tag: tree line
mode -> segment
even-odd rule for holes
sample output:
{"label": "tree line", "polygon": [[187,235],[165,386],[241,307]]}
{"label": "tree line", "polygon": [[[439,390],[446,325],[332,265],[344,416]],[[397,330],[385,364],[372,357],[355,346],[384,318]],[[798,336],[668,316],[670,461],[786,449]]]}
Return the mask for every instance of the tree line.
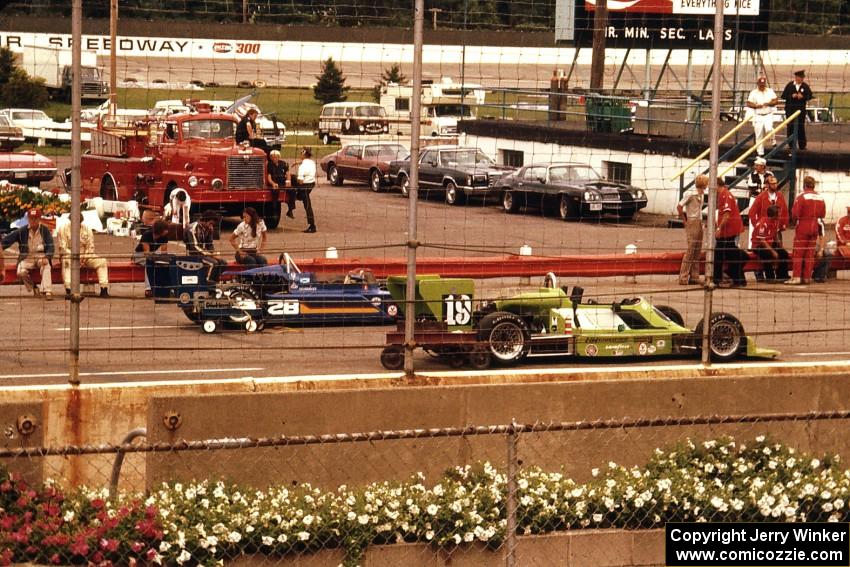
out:
{"label": "tree line", "polygon": [[[285,2],[277,0],[252,0],[247,3],[247,19],[252,23],[287,25],[316,25],[349,27],[372,26],[411,28],[412,24],[412,6],[410,2],[400,3],[395,0],[292,0]],[[443,0],[426,2],[426,16],[430,28],[435,17],[439,29],[491,30],[496,29],[553,31],[555,26],[555,0]],[[850,2],[843,0],[807,0],[802,4],[796,0],[770,0],[770,32],[811,35],[850,35]],[[239,0],[119,0],[120,17],[153,20],[167,19],[206,20],[224,23],[241,23],[243,19],[243,2]],[[38,2],[20,0],[9,3],[4,11],[7,15],[70,16],[70,3],[66,0],[42,0]],[[88,18],[109,18],[109,2],[84,2],[84,16]]]}

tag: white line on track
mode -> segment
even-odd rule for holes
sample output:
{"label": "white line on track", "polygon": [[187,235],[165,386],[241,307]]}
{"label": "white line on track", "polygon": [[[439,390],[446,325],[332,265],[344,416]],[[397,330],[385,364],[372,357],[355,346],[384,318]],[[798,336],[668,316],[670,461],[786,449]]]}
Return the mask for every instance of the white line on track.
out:
{"label": "white line on track", "polygon": [[[158,329],[181,328],[188,325],[151,325],[143,326],[114,326],[92,327],[81,327],[79,331],[103,331],[126,330]],[[54,329],[57,331],[70,331],[70,327],[61,327]]]}
{"label": "white line on track", "polygon": [[789,356],[810,356],[814,357],[821,356],[850,356],[850,352],[841,352],[835,351],[837,352],[821,352],[799,353],[789,353]]}
{"label": "white line on track", "polygon": [[[139,375],[172,374],[205,373],[240,372],[253,371],[263,371],[264,367],[246,367],[242,368],[225,368],[203,369],[174,369],[131,371],[88,372],[82,372],[79,376],[106,376]],[[48,374],[18,374],[0,375],[0,379],[23,378],[48,378],[67,377],[69,373],[52,373]]]}

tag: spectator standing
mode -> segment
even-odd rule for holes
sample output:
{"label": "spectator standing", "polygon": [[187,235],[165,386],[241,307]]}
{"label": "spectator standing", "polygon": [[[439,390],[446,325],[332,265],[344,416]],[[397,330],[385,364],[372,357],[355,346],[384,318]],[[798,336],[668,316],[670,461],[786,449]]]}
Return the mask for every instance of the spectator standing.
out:
{"label": "spectator standing", "polygon": [[[5,262],[3,258],[2,251],[16,243],[18,244],[17,276],[24,284],[27,290],[37,296],[42,292],[46,300],[52,299],[52,281],[51,266],[54,253],[54,242],[50,231],[41,221],[41,211],[37,209],[30,209],[27,213],[28,226],[19,228],[5,235],[0,246],[0,282],[5,278]],[[41,287],[35,286],[30,273],[37,270],[41,275]]]}
{"label": "spectator standing", "polygon": [[792,209],[792,216],[796,224],[792,258],[793,276],[785,284],[796,285],[807,283],[811,280],[814,267],[816,246],[819,235],[819,228],[825,215],[825,203],[823,197],[814,191],[816,183],[813,177],[805,176],[803,184],[804,191],[795,199]]}
{"label": "spectator standing", "polygon": [[746,283],[743,270],[744,263],[747,256],[738,248],[736,240],[744,229],[737,203],[735,198],[722,178],[717,178],[717,224],[715,232],[715,248],[713,278],[715,285],[721,285],[724,268],[732,280],[732,287],[745,287]]}
{"label": "spectator standing", "polygon": [[287,217],[294,218],[294,214],[295,200],[293,195],[285,190],[287,174],[289,170],[287,162],[281,159],[281,153],[277,150],[272,150],[269,155],[269,159],[267,167],[266,181],[272,189],[273,201],[278,202],[281,190],[283,190],[283,200],[287,205],[288,209],[286,215]]}
{"label": "spectator standing", "polygon": [[174,188],[169,195],[169,200],[166,204],[163,210],[163,215],[169,222],[180,225],[184,231],[189,227],[190,223],[191,198],[184,189]]}
{"label": "spectator standing", "polygon": [[215,228],[219,220],[216,212],[207,210],[203,212],[199,220],[191,224],[185,234],[184,239],[188,255],[197,257],[208,266],[207,279],[211,282],[220,282],[220,276],[227,264],[218,254],[214,247]]}
{"label": "spectator standing", "polygon": [[764,157],[759,157],[754,160],[753,169],[748,178],[747,179],[747,186],[750,192],[751,200],[756,197],[765,189],[765,178],[773,173],[766,169],[766,161]]}
{"label": "spectator standing", "polygon": [[312,150],[308,147],[302,149],[302,159],[298,167],[297,173],[298,193],[304,205],[308,226],[303,232],[308,233],[314,233],[317,231],[311,201],[311,194],[316,182],[316,165],[312,158]]}
{"label": "spectator standing", "polygon": [[230,238],[230,242],[236,251],[236,261],[241,264],[250,266],[265,265],[269,262],[262,254],[267,241],[267,231],[265,223],[259,216],[256,210],[251,207],[246,207],[243,212],[242,221],[234,231]]}
{"label": "spectator standing", "polygon": [[[777,95],[773,89],[767,86],[767,78],[763,76],[757,79],[757,87],[751,91],[748,97],[746,105],[753,113],[752,121],[757,145],[757,152],[759,156],[764,156],[764,146],[761,140],[770,133],[773,128],[773,114],[776,108],[778,101]],[[770,140],[772,146],[776,145],[775,138],[772,134]]]}
{"label": "spectator standing", "polygon": [[754,229],[751,244],[753,250],[760,259],[764,276],[767,282],[772,283],[788,280],[788,273],[789,255],[778,238],[779,224],[779,206],[772,205],[767,208],[766,214],[759,219]]}
{"label": "spectator standing", "polygon": [[[164,254],[168,252],[167,246],[168,242],[169,224],[165,220],[159,219],[154,222],[152,226],[142,234],[133,254],[132,258],[133,262],[146,268],[148,258],[156,254]],[[151,283],[148,276],[147,269],[145,269],[145,297],[152,297]]]}
{"label": "spectator standing", "polygon": [[791,116],[795,111],[799,110],[800,114],[796,119],[788,123],[787,128],[787,134],[790,138],[796,130],[798,148],[802,150],[806,150],[807,142],[805,127],[807,102],[813,98],[813,94],[809,85],[804,81],[805,77],[805,70],[799,70],[794,72],[794,78],[785,87],[782,93],[781,97],[785,102],[785,114],[786,118]]}
{"label": "spectator standing", "polygon": [[685,192],[677,205],[678,216],[684,221],[687,245],[680,268],[679,277],[679,285],[699,284],[699,266],[703,234],[702,210],[704,193],[709,181],[708,175],[698,175],[695,180],[694,187]]}
{"label": "spectator standing", "polygon": [[[80,218],[80,230],[79,234],[80,244],[80,266],[96,270],[100,292],[100,297],[108,297],[108,268],[107,261],[102,257],[97,256],[95,252],[93,229],[86,225],[81,213]],[[71,292],[71,277],[72,251],[71,222],[67,222],[58,229],[57,234],[58,245],[61,257],[62,269],[62,276],[65,289],[66,298],[70,298]]]}

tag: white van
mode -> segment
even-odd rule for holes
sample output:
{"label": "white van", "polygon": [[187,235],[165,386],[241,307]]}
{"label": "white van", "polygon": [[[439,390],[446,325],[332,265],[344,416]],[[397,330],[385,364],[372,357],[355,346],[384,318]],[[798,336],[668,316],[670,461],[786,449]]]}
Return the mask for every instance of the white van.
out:
{"label": "white van", "polygon": [[323,106],[319,120],[318,136],[322,143],[327,144],[334,140],[339,140],[341,135],[352,135],[377,136],[390,133],[385,109],[380,104],[365,102],[337,102],[327,104]]}

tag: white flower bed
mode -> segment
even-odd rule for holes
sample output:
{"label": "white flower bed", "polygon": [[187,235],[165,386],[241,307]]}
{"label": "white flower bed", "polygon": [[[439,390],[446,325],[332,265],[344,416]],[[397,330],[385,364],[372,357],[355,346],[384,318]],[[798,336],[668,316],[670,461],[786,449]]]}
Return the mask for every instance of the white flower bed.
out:
{"label": "white flower bed", "polygon": [[[487,463],[450,470],[430,488],[421,475],[404,482],[382,482],[362,488],[339,487],[336,491],[325,491],[305,485],[294,489],[279,487],[263,491],[249,491],[221,482],[164,485],[150,495],[146,504],[158,507],[165,534],[160,549],[161,561],[180,565],[200,563],[208,566],[243,552],[283,554],[337,547],[345,548],[350,564],[356,564],[366,546],[374,543],[429,542],[442,547],[477,541],[496,547],[505,539],[506,519],[505,507],[506,479],[504,472]],[[608,527],[634,529],[662,527],[666,521],[849,521],[846,503],[850,497],[850,472],[840,468],[837,458],[814,459],[760,438],[747,447],[727,438],[696,445],[688,442],[667,453],[659,450],[644,468],[625,468],[611,462],[604,471],[594,470],[594,480],[580,485],[559,473],[525,468],[518,479],[518,524],[522,534],[537,534],[569,529]]]}

